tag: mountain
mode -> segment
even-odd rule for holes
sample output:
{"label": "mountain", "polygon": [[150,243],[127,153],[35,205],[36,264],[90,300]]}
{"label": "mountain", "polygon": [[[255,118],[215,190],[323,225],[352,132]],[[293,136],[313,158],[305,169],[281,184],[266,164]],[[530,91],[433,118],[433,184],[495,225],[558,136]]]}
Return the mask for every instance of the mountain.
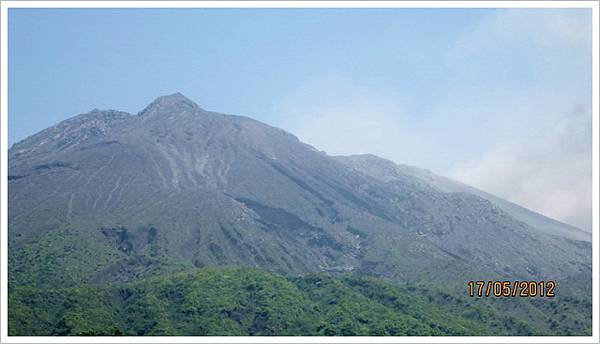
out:
{"label": "mountain", "polygon": [[470,279],[547,279],[568,280],[576,276],[589,276],[591,265],[591,242],[580,231],[521,208],[510,208],[510,203],[453,182],[444,184],[394,165],[391,179],[378,157],[372,161],[327,156],[282,130],[248,118],[206,111],[179,93],[158,98],[138,114],[97,110],[73,117],[17,143],[9,151],[9,285],[49,286],[65,288],[127,282],[178,271],[189,271],[207,266],[244,265],[286,274],[351,272],[386,278],[397,282],[422,281],[452,282],[462,286]]}

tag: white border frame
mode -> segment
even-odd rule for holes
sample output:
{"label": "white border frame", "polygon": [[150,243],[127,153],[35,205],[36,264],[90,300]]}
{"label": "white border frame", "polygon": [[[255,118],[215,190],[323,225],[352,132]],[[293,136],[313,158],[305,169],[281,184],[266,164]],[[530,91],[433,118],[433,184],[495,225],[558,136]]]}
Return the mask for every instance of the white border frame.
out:
{"label": "white border frame", "polygon": [[[0,1],[0,129],[0,226],[1,230],[0,243],[0,278],[0,343],[7,343],[198,343],[363,343],[367,342],[380,343],[541,343],[596,343],[600,342],[599,313],[599,201],[599,93],[599,3],[595,1],[12,1]],[[593,291],[592,336],[546,337],[503,336],[483,337],[479,336],[413,337],[225,337],[164,336],[150,337],[39,337],[8,336],[7,286],[8,282],[8,202],[8,173],[7,169],[8,133],[8,8],[590,8],[592,12],[592,74],[592,122],[593,128],[592,147],[592,192],[593,225],[592,234],[592,285]]]}

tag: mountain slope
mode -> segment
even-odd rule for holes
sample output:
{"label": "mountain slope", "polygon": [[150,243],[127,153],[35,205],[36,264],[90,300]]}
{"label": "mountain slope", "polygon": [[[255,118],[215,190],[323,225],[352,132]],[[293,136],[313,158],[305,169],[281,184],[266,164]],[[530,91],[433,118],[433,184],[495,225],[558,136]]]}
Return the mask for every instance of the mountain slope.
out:
{"label": "mountain slope", "polygon": [[405,165],[398,165],[388,160],[369,154],[364,155],[338,156],[333,158],[361,172],[385,182],[392,182],[405,178],[415,178],[444,192],[455,193],[466,193],[475,195],[490,201],[516,219],[525,223],[537,230],[547,234],[564,237],[564,238],[583,241],[591,241],[591,234],[573,226],[563,223],[539,214],[513,203],[465,184],[453,180],[433,173],[427,170]]}
{"label": "mountain slope", "polygon": [[473,194],[448,193],[414,178],[397,179],[393,184],[359,171],[314,149],[292,135],[248,118],[205,111],[181,94],[159,97],[136,116],[116,111],[94,111],[69,119],[15,144],[9,151],[9,265],[11,286],[42,285],[65,287],[128,281],[145,277],[207,266],[237,264],[260,267],[276,272],[294,273],[351,271],[399,280],[450,281],[461,284],[472,278],[561,278],[588,273],[591,265],[591,246],[589,242],[542,233],[490,201]]}

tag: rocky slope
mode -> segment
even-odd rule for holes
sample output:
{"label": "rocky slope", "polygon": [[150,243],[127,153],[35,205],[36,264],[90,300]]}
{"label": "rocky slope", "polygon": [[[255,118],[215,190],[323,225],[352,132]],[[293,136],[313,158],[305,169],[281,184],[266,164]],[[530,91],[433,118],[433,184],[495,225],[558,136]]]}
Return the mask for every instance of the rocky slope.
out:
{"label": "rocky slope", "polygon": [[470,186],[436,174],[424,169],[406,165],[398,165],[391,161],[369,154],[364,155],[338,156],[333,158],[357,170],[382,181],[392,184],[410,179],[414,182],[420,181],[443,192],[452,193],[466,193],[475,195],[490,201],[516,219],[526,223],[535,229],[544,233],[580,241],[591,241],[591,233],[534,212],[516,204]]}

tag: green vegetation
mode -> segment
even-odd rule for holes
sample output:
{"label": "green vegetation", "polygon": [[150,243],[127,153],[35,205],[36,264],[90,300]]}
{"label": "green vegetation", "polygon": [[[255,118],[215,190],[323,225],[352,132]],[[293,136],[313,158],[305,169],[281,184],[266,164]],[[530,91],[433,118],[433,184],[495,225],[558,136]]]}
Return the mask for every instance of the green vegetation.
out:
{"label": "green vegetation", "polygon": [[[515,299],[511,302],[489,302],[483,299],[470,299],[458,294],[419,285],[400,285],[374,278],[351,276],[334,277],[329,275],[315,274],[297,277],[286,277],[251,268],[206,268],[201,270],[143,279],[136,282],[107,286],[46,289],[27,287],[16,287],[9,290],[9,335],[324,335],[328,336],[347,335],[552,335],[591,334],[591,305],[572,297],[566,300],[525,301]],[[531,314],[530,318],[514,314]]]}
{"label": "green vegetation", "polygon": [[[38,239],[20,247],[9,254],[9,286],[31,286],[47,288],[70,287],[84,286],[93,283],[120,282],[135,278],[157,275],[161,275],[194,268],[191,263],[184,263],[159,253],[152,252],[150,247],[145,251],[128,254],[107,240],[100,230],[94,231],[88,231],[71,228],[61,228],[43,233]],[[115,280],[115,276],[120,276],[124,280]]]}

